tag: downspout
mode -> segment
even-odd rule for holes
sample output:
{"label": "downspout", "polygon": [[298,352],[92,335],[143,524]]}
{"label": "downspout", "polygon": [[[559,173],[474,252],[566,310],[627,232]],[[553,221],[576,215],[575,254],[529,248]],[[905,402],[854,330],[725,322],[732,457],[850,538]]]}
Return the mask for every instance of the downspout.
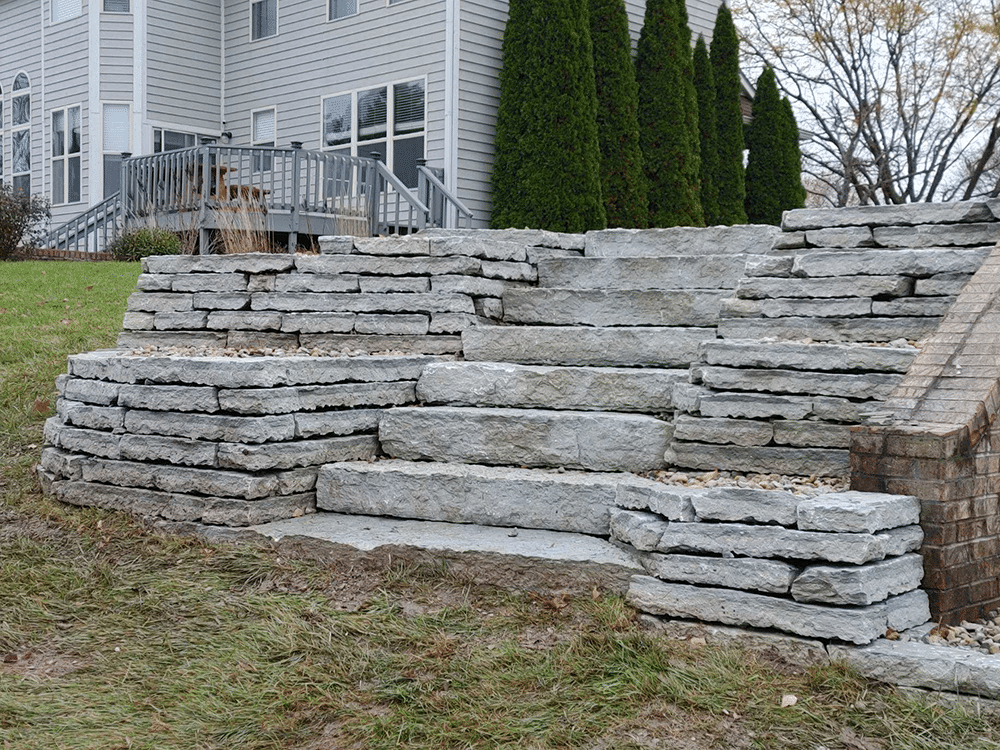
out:
{"label": "downspout", "polygon": [[458,151],[459,123],[460,7],[460,0],[446,0],[445,55],[445,98],[444,129],[444,151],[445,187],[454,194],[458,196]]}
{"label": "downspout", "polygon": [[103,173],[101,141],[102,133],[101,117],[100,54],[100,26],[101,0],[89,0],[88,7],[88,120],[86,133],[88,166],[87,173],[87,191],[89,205],[93,206],[103,201]]}

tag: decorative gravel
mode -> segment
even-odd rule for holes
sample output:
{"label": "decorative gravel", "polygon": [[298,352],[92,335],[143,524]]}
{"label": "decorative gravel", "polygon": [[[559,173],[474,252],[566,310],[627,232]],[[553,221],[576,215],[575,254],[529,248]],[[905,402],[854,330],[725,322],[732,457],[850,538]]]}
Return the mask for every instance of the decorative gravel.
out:
{"label": "decorative gravel", "polygon": [[812,496],[834,492],[842,492],[850,489],[850,482],[846,479],[811,476],[807,477],[773,474],[748,474],[716,470],[704,473],[697,473],[666,470],[649,472],[643,476],[665,483],[693,487],[734,487],[771,490],[784,490],[800,496]]}

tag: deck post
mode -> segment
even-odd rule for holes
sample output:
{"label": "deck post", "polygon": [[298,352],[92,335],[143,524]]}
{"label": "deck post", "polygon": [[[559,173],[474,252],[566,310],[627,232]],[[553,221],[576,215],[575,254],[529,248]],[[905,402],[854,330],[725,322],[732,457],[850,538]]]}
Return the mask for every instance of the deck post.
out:
{"label": "deck post", "polygon": [[290,218],[290,230],[288,236],[288,254],[294,254],[297,249],[297,241],[300,207],[301,175],[302,156],[301,151],[303,143],[299,141],[291,141],[292,157],[291,205]]}
{"label": "deck post", "polygon": [[200,179],[198,224],[199,232],[199,254],[204,255],[209,254],[210,231],[208,225],[208,201],[211,188],[212,174],[209,146],[203,145],[198,151],[196,158],[200,164],[200,169],[196,168],[194,172],[196,181]]}

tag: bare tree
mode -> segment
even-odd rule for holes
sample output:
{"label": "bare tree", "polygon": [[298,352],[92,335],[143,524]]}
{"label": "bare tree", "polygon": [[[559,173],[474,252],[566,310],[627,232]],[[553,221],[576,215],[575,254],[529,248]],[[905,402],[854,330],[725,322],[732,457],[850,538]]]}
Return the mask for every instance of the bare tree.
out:
{"label": "bare tree", "polygon": [[804,171],[808,182],[834,206],[964,199],[1000,193],[1000,13],[994,0],[740,0],[734,12],[748,62],[774,67],[780,88],[795,102],[800,126],[812,135],[803,146]]}

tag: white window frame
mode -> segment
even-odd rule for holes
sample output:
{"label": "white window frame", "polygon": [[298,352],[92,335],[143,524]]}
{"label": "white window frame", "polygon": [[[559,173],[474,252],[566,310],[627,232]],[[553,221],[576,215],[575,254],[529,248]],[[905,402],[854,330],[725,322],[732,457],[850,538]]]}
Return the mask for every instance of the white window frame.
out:
{"label": "white window frame", "polygon": [[[82,184],[83,125],[83,104],[55,108],[50,111],[49,123],[51,128],[50,143],[50,161],[52,184],[52,205],[63,205],[84,202]],[[75,157],[79,162],[80,188],[80,196],[74,201],[69,201],[69,161]],[[69,152],[70,137],[69,118],[69,111],[75,109],[79,111],[80,135],[80,149],[74,153]],[[54,152],[56,143],[56,136],[53,124],[54,115],[61,112],[63,116],[64,127],[63,134],[64,139],[62,155],[56,156]],[[56,196],[54,192],[55,182],[55,164],[61,161],[63,169],[63,189],[61,196]]]}
{"label": "white window frame", "polygon": [[[322,151],[344,151],[349,148],[350,156],[358,156],[358,145],[368,141],[359,141],[357,124],[358,114],[358,96],[362,92],[383,87],[387,89],[385,150],[382,155],[385,166],[395,174],[394,163],[394,144],[396,140],[403,140],[421,136],[424,140],[424,155],[427,150],[428,92],[427,75],[380,83],[321,96],[319,111],[319,140]],[[424,86],[424,130],[412,132],[397,136],[395,132],[395,101],[394,90],[395,86],[411,83],[417,81],[422,81]],[[325,100],[345,96],[351,96],[351,138],[349,143],[328,146],[325,141],[325,125],[324,120]]]}
{"label": "white window frame", "polygon": [[402,4],[410,0],[386,0],[386,7],[391,7]]}
{"label": "white window frame", "polygon": [[101,0],[102,4],[102,8],[101,12],[110,14],[115,15],[128,15],[132,14],[133,0],[127,0],[128,4],[128,10],[123,11],[113,10],[108,10],[106,6],[106,0]]}
{"label": "white window frame", "polygon": [[[278,141],[277,122],[278,124],[278,110],[277,105],[269,106],[251,110],[250,117],[250,138],[252,147],[265,147],[276,148]],[[269,141],[257,139],[256,124],[257,115],[264,112],[271,112],[273,117],[273,138]],[[253,171],[257,172],[262,171],[271,171],[273,164],[269,155],[258,162],[256,158],[254,160]]]}
{"label": "white window frame", "polygon": [[327,10],[327,23],[333,23],[356,17],[360,14],[360,8],[362,0],[355,0],[355,10],[353,14],[333,17],[331,14],[331,7],[332,5],[331,0],[326,0]]}
{"label": "white window frame", "polygon": [[280,0],[274,0],[275,10],[275,33],[269,35],[257,37],[253,37],[253,8],[256,3],[265,1],[263,0],[248,0],[249,15],[248,18],[248,36],[250,42],[255,42],[268,40],[277,37],[280,32]]}
{"label": "white window frame", "polygon": [[[185,136],[191,136],[194,140],[193,147],[199,146],[202,138],[208,137],[199,133],[168,126],[153,125],[151,129],[151,135],[152,153],[166,153],[162,150],[163,138],[163,133],[168,132]],[[158,130],[160,134],[161,144],[161,150],[158,152],[155,149],[156,136]]]}
{"label": "white window frame", "polygon": [[[34,112],[32,97],[32,89],[31,78],[25,70],[21,70],[14,76],[14,81],[23,74],[28,82],[28,87],[15,90],[13,84],[11,88],[11,127],[10,131],[11,155],[11,168],[10,177],[12,185],[17,178],[27,176],[29,189],[27,193],[31,193],[32,158],[32,140],[31,125]],[[15,136],[22,132],[26,132],[28,140],[28,171],[15,172],[14,155],[14,144]],[[13,124],[13,100],[27,95],[29,111],[27,122],[19,124]]]}
{"label": "white window frame", "polygon": [[[101,149],[100,168],[100,181],[97,183],[100,187],[100,194],[104,199],[105,175],[105,157],[110,154],[120,155],[123,151],[132,153],[133,133],[133,122],[134,114],[131,101],[111,100],[102,100],[100,103],[100,145]],[[115,105],[127,107],[129,117],[128,132],[129,141],[127,149],[112,151],[106,150],[104,144],[105,134],[104,130],[105,114],[105,107],[108,105]]]}
{"label": "white window frame", "polygon": [[49,6],[50,18],[50,25],[56,25],[82,16],[83,12],[83,4],[82,0],[76,0],[76,5],[74,9],[76,12],[64,17],[56,18],[56,8],[59,0],[50,0]]}

